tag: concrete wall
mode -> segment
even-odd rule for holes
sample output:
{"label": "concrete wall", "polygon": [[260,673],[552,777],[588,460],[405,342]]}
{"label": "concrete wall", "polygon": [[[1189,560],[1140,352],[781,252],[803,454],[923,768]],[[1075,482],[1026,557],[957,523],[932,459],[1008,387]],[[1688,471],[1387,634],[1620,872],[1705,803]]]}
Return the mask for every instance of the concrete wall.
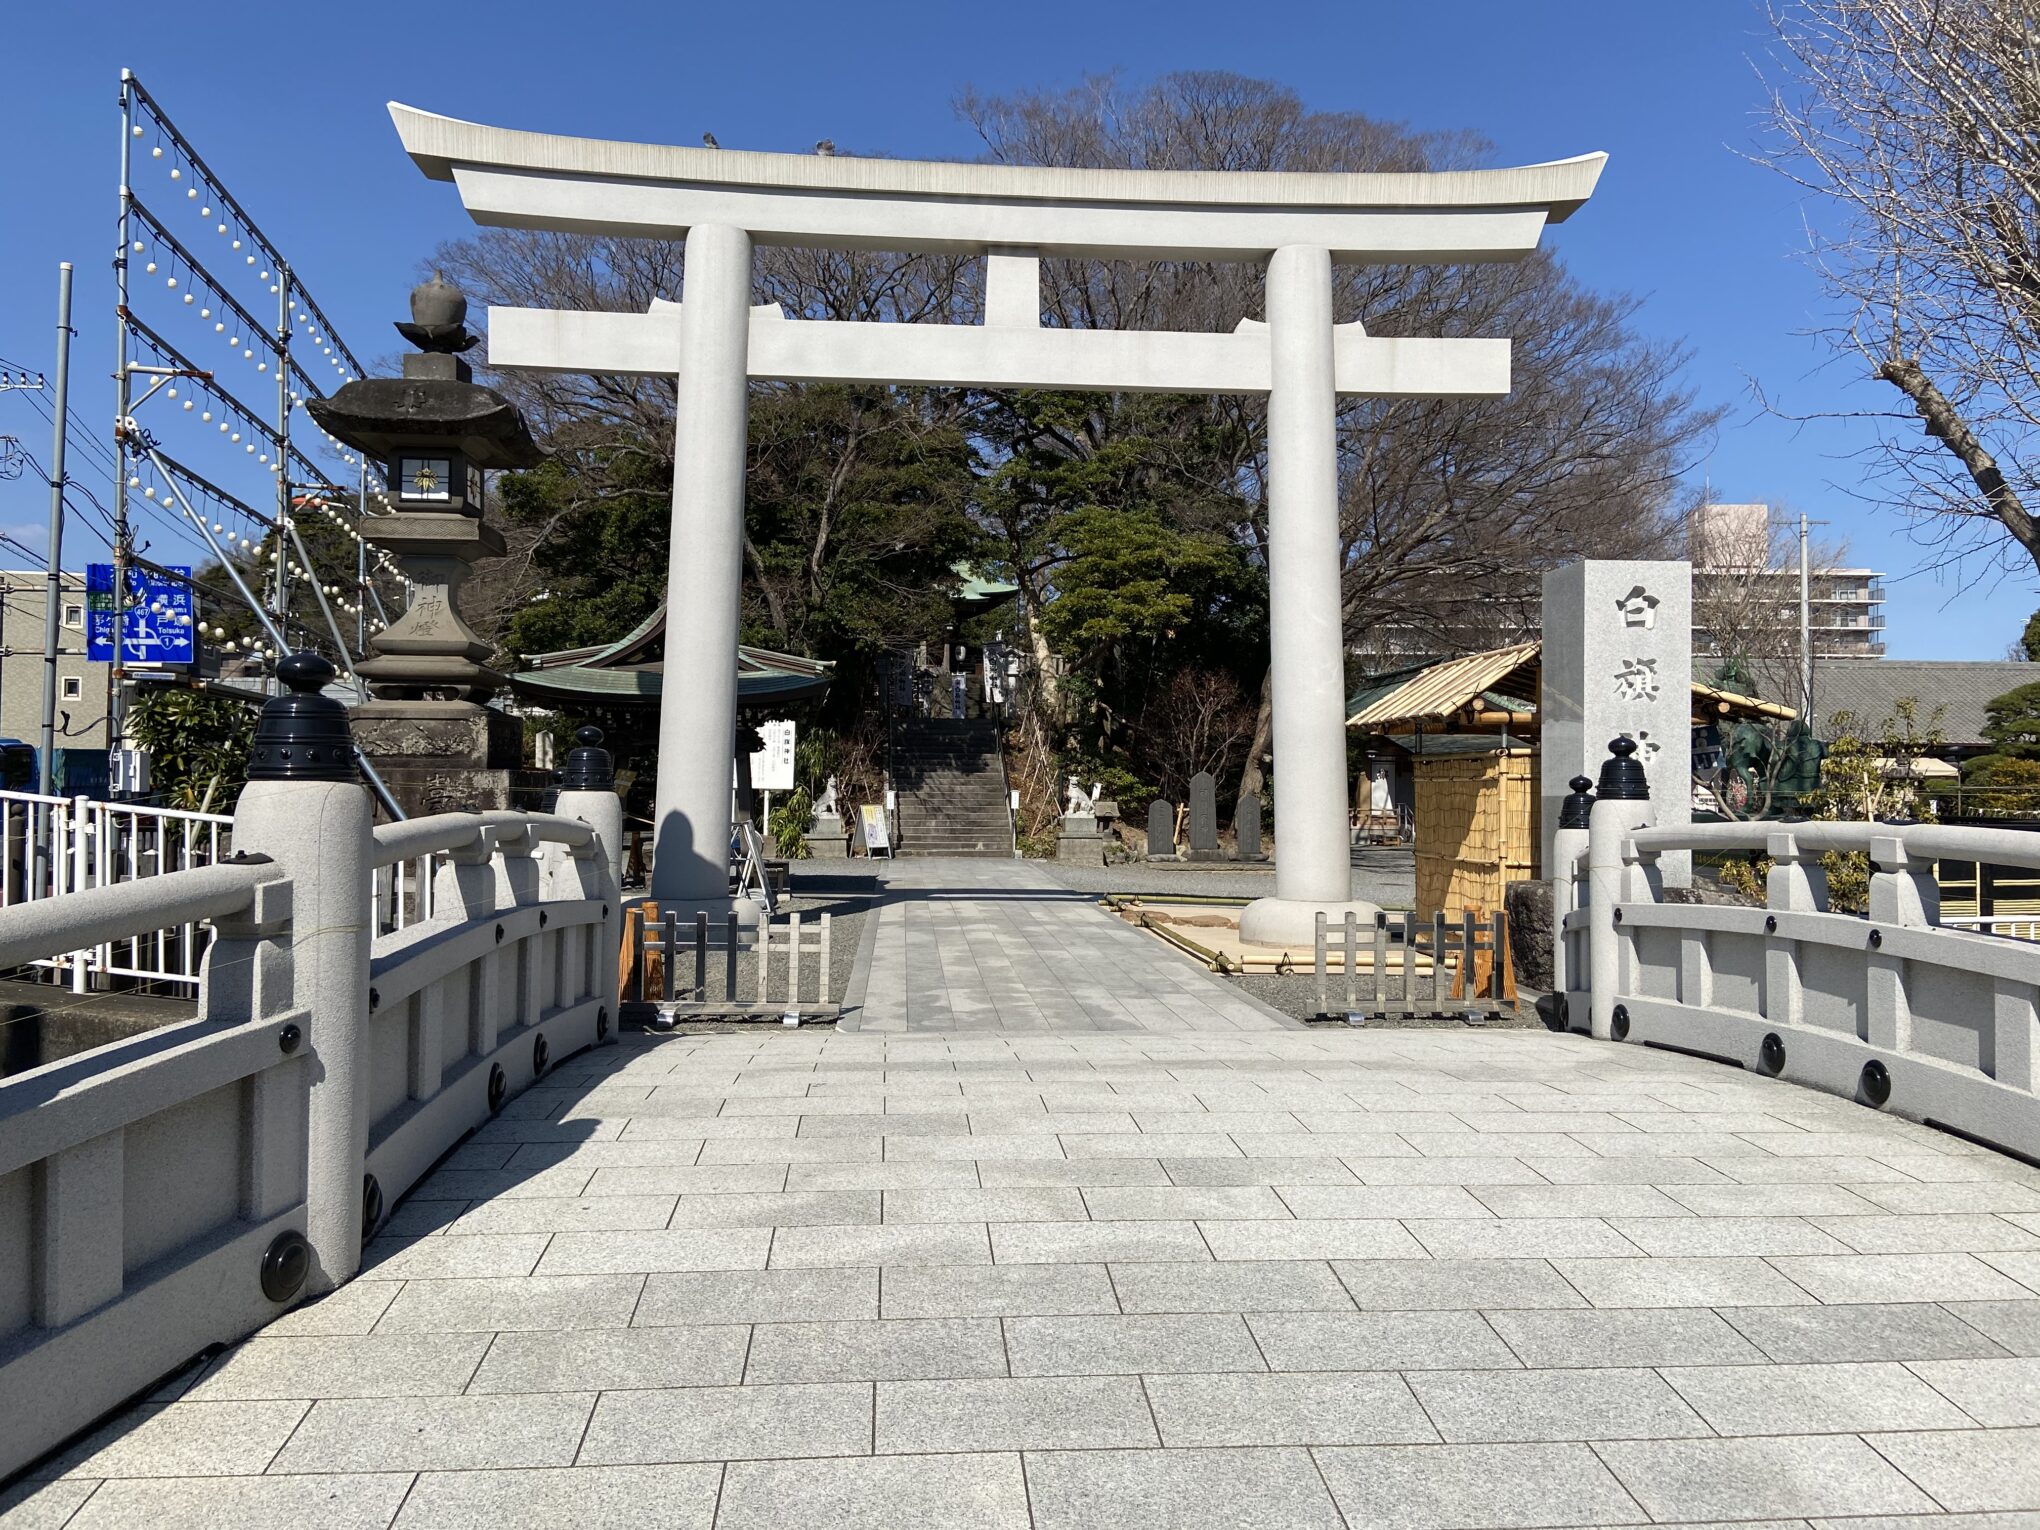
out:
{"label": "concrete wall", "polygon": [[[0,737],[12,737],[39,748],[44,672],[45,575],[41,571],[0,570]],[[85,660],[84,581],[82,574],[65,573],[63,605],[77,608],[78,623],[63,625],[59,644],[58,747],[105,748],[108,741],[106,718],[110,665]],[[76,682],[80,695],[68,699],[64,693],[66,681]],[[70,731],[66,731],[64,713],[70,713]]]}

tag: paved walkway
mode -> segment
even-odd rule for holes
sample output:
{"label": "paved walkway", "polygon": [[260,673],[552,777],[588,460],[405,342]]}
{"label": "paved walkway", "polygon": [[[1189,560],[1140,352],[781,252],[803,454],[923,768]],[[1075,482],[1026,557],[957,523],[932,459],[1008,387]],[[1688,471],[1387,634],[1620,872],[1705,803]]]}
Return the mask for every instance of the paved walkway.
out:
{"label": "paved walkway", "polygon": [[884,866],[885,887],[859,1029],[875,1033],[1043,1031],[1161,1032],[1262,1030],[1287,1023],[1150,936],[1098,911],[1096,894],[1068,890],[1038,866],[1012,861],[907,859]]}
{"label": "paved walkway", "polygon": [[[640,1037],[569,1061],[465,1145],[394,1214],[362,1278],[183,1379],[0,1501],[4,1527],[673,1527],[677,1530],[1150,1530],[1682,1525],[2026,1528],[2040,1524],[2040,1170],[1836,1099],[1680,1056],[1531,1032],[1159,1028],[1096,1035],[1048,1003],[1034,1032],[954,1032]],[[976,955],[943,982],[992,993],[984,951],[1064,940],[1116,960],[1126,949],[1095,910],[1018,910],[991,885],[902,914],[906,938],[950,904]]]}

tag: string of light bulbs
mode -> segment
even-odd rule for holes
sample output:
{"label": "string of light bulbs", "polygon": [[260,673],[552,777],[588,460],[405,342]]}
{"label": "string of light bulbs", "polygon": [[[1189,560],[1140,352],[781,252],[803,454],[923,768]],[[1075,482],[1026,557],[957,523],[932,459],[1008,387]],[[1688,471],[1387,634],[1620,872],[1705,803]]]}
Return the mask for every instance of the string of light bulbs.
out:
{"label": "string of light bulbs", "polygon": [[[359,491],[341,490],[293,438],[307,402],[364,374],[359,361],[276,246],[131,71],[122,71],[123,148],[121,276],[123,356],[131,339],[161,365],[122,377],[123,415],[158,398],[177,407],[173,421],[197,414],[199,425],[217,425],[216,448],[263,471],[278,496],[277,516],[268,518],[184,468],[178,482],[209,494],[220,519],[209,519],[215,542],[269,566],[261,602],[281,616],[288,610],[291,579],[315,580],[316,593],[367,621],[364,604],[374,603],[380,629],[388,619],[374,581],[402,574],[388,552],[351,527],[345,533],[360,544],[361,573],[334,584],[308,565],[312,555],[294,530],[299,490],[312,490],[329,500],[358,498],[365,519],[372,493],[388,506],[387,487],[378,468],[319,428],[332,450],[362,478]],[[133,472],[123,462],[115,483],[169,509],[173,497],[141,470],[145,458],[161,459],[154,439],[123,418],[139,445]],[[159,291],[197,335],[182,348],[132,311],[143,291]],[[250,370],[197,366],[184,351],[205,352],[209,340]],[[239,395],[241,387],[259,381],[275,389],[274,415]],[[241,294],[265,290],[277,310],[273,327],[255,318],[259,301]],[[169,227],[179,205],[196,219],[190,229]],[[137,183],[163,176],[147,199],[137,194]],[[200,514],[182,500],[179,527]],[[284,545],[286,538],[297,542],[302,561]]]}

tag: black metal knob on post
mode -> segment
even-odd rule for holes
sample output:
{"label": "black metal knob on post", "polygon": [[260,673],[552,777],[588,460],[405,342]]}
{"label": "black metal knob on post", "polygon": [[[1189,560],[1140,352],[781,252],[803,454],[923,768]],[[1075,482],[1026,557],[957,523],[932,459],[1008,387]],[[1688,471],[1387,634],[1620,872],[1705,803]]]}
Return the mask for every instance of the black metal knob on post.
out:
{"label": "black metal knob on post", "polygon": [[313,652],[290,654],[277,665],[277,675],[288,691],[264,703],[251,752],[248,779],[252,781],[321,781],[358,783],[360,776],[344,704],[320,693],[339,673],[330,662]]}
{"label": "black metal knob on post", "polygon": [[1589,815],[1594,800],[1591,792],[1594,782],[1582,774],[1569,780],[1570,794],[1562,800],[1558,828],[1586,830],[1589,826]]}
{"label": "black metal knob on post", "polygon": [[1647,801],[1650,795],[1643,763],[1635,758],[1637,746],[1634,740],[1619,736],[1608,744],[1610,757],[1601,767],[1597,789],[1600,800]]}
{"label": "black metal knob on post", "polygon": [[613,758],[609,751],[601,747],[604,735],[601,729],[593,726],[583,726],[575,734],[577,747],[569,753],[560,777],[560,790],[565,791],[613,791],[615,783]]}

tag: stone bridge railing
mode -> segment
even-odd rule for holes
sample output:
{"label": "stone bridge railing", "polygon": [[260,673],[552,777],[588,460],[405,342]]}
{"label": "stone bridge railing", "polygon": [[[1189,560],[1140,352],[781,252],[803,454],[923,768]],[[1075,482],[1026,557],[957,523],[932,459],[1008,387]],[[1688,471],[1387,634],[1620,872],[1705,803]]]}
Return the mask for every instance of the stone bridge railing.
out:
{"label": "stone bridge railing", "polygon": [[[1604,770],[1598,801],[1575,789],[1557,834],[1554,863],[1571,871],[1555,879],[1556,979],[1568,1024],[1604,1039],[1656,1045],[1709,1055],[1939,1127],[2026,1158],[2040,1158],[2040,1097],[2036,1097],[2036,1040],[2040,1040],[2040,945],[1941,924],[1934,866],[1942,858],[2040,869],[2040,832],[1865,822],[1718,823],[1668,829],[1648,827],[1649,802],[1628,770],[1625,751]],[[1656,862],[1671,850],[1761,853],[1771,861],[1764,907],[1667,901]],[[1822,858],[1832,851],[1862,854],[1870,865],[1867,915],[1832,910]]]}
{"label": "stone bridge railing", "polygon": [[[233,860],[0,910],[0,968],[166,926],[210,920],[214,934],[201,975],[198,1017],[0,1081],[0,1398],[0,1479],[208,1347],[242,1338],[299,1299],[350,1279],[378,1222],[431,1165],[559,1059],[612,1036],[617,1013],[615,935],[621,917],[607,839],[621,819],[614,791],[563,791],[557,814],[450,815],[374,828],[367,793],[330,746],[296,743],[288,730],[320,706],[318,663],[297,657],[282,668],[300,694],[270,702],[235,819]],[[403,859],[430,865],[435,882],[432,918],[378,936],[372,909],[375,870]]]}

